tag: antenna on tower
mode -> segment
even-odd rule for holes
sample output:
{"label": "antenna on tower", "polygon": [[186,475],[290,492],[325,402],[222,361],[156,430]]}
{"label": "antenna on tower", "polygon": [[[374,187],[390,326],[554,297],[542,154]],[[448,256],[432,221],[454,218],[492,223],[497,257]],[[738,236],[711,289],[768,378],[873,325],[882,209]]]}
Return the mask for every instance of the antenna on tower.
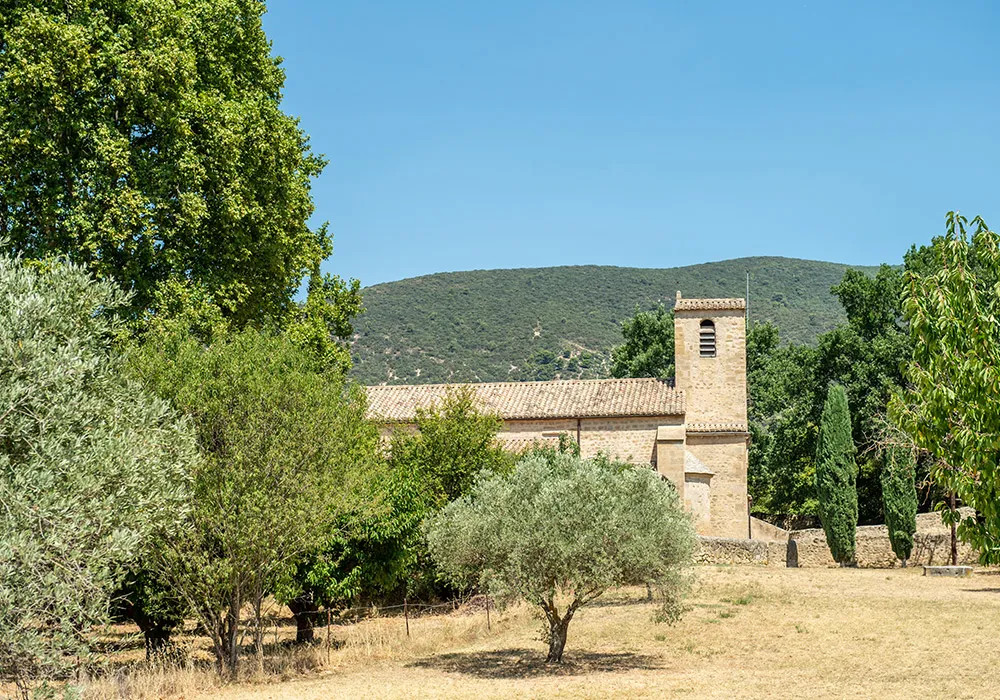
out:
{"label": "antenna on tower", "polygon": [[750,299],[750,271],[746,269],[746,286],[745,309],[745,321],[748,331],[749,329],[749,321]]}

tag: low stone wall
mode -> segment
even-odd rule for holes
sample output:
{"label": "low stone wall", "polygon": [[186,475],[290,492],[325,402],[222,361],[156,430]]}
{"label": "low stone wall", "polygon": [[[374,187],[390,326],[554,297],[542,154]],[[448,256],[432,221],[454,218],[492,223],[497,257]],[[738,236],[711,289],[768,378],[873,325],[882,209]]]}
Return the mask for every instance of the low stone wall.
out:
{"label": "low stone wall", "polygon": [[[944,526],[938,513],[925,513],[917,516],[917,532],[914,538],[914,547],[909,561],[910,565],[939,565],[949,563],[950,553],[950,529]],[[900,563],[892,551],[887,529],[884,525],[858,527],[856,537],[856,564],[865,568],[896,568]],[[837,566],[829,552],[823,529],[809,529],[790,532],[790,537],[795,543],[798,567]],[[973,564],[977,562],[976,552],[968,546],[959,541],[958,556],[959,564]]]}
{"label": "low stone wall", "polygon": [[787,541],[768,541],[761,539],[744,539],[709,537],[698,537],[698,544],[695,554],[695,562],[701,564],[730,565],[738,564],[745,565],[785,567],[788,545]]}
{"label": "low stone wall", "polygon": [[[750,522],[754,539],[741,539],[710,537],[699,537],[695,557],[696,563],[730,565],[734,564],[764,566],[832,567],[837,565],[832,558],[822,529],[814,528],[789,532],[755,518]],[[917,516],[917,532],[914,538],[914,546],[909,563],[913,566],[948,564],[950,557],[950,529],[944,526],[938,513],[925,513]],[[866,568],[896,568],[901,564],[892,551],[886,526],[858,526],[856,537],[856,561],[858,566]],[[959,542],[959,564],[976,564],[976,553],[969,546]]]}

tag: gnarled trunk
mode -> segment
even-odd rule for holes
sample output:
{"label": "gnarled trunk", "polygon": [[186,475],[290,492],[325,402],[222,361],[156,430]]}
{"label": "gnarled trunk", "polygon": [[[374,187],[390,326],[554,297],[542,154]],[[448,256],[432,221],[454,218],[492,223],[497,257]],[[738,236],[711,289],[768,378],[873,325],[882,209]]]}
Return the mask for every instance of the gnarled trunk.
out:
{"label": "gnarled trunk", "polygon": [[569,622],[569,618],[565,618],[554,625],[550,621],[549,646],[549,650],[546,663],[561,663],[566,641]]}
{"label": "gnarled trunk", "polygon": [[549,652],[546,659],[546,663],[561,663],[566,642],[569,624],[576,610],[583,602],[577,598],[568,608],[564,616],[560,616],[554,602],[554,596],[551,596],[541,604],[549,625],[548,640],[549,644]]}
{"label": "gnarled trunk", "polygon": [[311,643],[315,641],[315,632],[314,628],[316,616],[319,610],[312,596],[301,596],[289,602],[288,606],[292,613],[296,623],[296,644]]}

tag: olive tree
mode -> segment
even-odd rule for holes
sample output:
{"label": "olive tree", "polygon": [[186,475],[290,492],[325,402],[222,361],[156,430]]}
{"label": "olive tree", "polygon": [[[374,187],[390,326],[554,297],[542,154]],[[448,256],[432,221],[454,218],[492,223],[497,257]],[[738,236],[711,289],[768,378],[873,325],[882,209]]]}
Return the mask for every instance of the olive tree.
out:
{"label": "olive tree", "polygon": [[119,570],[133,562],[145,544],[158,530],[169,530],[186,515],[189,474],[198,461],[193,431],[167,404],[122,377],[121,362],[111,350],[120,328],[114,314],[128,299],[109,284],[92,281],[80,267],[51,261],[37,266],[0,254],[0,678],[12,680],[24,691],[33,680],[62,673],[75,655],[87,656],[87,628],[106,621]]}
{"label": "olive tree", "polygon": [[585,460],[566,454],[528,456],[509,474],[483,475],[467,495],[455,500],[429,519],[426,526],[430,552],[443,574],[459,586],[478,585],[503,598],[522,599],[540,607],[547,622],[548,662],[561,662],[570,623],[576,612],[615,586],[651,584],[664,596],[661,618],[671,622],[681,614],[680,597],[684,587],[683,569],[692,559],[694,531],[672,485],[648,469],[622,467],[606,461]]}

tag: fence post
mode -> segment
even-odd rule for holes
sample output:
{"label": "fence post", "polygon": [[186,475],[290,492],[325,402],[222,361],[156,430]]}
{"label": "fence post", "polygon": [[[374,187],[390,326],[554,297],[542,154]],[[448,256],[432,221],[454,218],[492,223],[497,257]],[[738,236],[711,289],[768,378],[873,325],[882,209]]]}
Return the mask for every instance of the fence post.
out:
{"label": "fence post", "polygon": [[408,599],[404,596],[404,616],[406,627],[406,635],[408,639],[410,635],[408,613]]}
{"label": "fence post", "polygon": [[327,664],[331,663],[330,662],[331,650],[331,612],[328,607],[326,613],[327,621],[326,635],[327,657]]}
{"label": "fence post", "polygon": [[490,612],[490,598],[488,594],[486,596],[486,609],[487,625],[488,631],[491,631]]}

